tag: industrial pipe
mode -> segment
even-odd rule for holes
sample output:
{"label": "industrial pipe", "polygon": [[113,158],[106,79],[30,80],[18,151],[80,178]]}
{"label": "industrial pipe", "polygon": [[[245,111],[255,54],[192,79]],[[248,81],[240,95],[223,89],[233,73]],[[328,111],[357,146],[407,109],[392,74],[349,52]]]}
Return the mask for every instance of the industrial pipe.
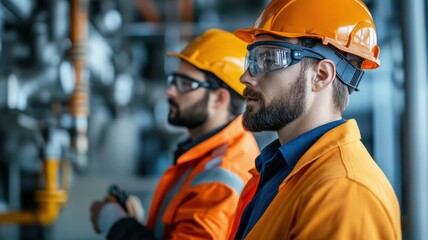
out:
{"label": "industrial pipe", "polygon": [[134,2],[137,8],[145,19],[146,20],[150,22],[159,22],[161,19],[160,13],[153,0],[134,0]]}
{"label": "industrial pipe", "polygon": [[405,233],[409,234],[404,238],[413,239],[428,239],[428,230],[427,226],[428,222],[428,192],[427,190],[428,178],[427,172],[428,168],[428,114],[427,107],[428,97],[427,93],[428,89],[427,81],[428,75],[427,69],[428,63],[427,47],[426,14],[426,0],[409,0],[403,2],[403,31],[404,43],[406,98],[406,108],[405,119],[406,123],[404,131],[405,135],[405,162],[406,172],[408,177],[405,182],[408,190],[406,202],[408,221],[405,226]]}
{"label": "industrial pipe", "polygon": [[74,68],[75,80],[75,87],[70,99],[70,105],[71,113],[74,118],[75,122],[72,140],[72,146],[77,151],[76,162],[79,167],[82,167],[86,165],[86,156],[88,149],[87,124],[89,112],[89,87],[84,75],[84,73],[86,62],[86,47],[88,23],[88,13],[87,0],[71,0],[70,14],[71,18],[71,24],[70,37],[72,45],[69,54],[70,59]]}
{"label": "industrial pipe", "polygon": [[0,224],[10,223],[23,224],[33,224],[48,225],[53,223],[58,218],[61,208],[67,201],[67,193],[58,187],[58,177],[60,160],[56,159],[48,159],[43,162],[43,174],[46,184],[45,189],[36,191],[35,198],[37,205],[37,209],[34,211],[23,211],[0,213]]}

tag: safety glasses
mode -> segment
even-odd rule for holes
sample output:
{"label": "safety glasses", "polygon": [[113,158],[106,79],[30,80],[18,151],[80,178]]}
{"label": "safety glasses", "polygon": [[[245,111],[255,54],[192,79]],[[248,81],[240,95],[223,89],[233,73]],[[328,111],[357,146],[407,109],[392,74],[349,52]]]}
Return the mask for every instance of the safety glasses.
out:
{"label": "safety glasses", "polygon": [[212,82],[204,82],[193,78],[183,74],[177,73],[173,73],[168,76],[167,81],[168,83],[168,87],[174,85],[179,93],[186,93],[197,89],[201,87],[207,88],[210,89],[217,89],[221,87],[222,86],[218,83]]}
{"label": "safety glasses", "polygon": [[283,42],[271,41],[261,41],[248,46],[248,52],[246,56],[245,69],[249,70],[252,76],[256,77],[281,69],[283,69],[297,63],[303,59],[303,57],[312,57],[318,59],[323,59],[324,57],[308,48],[298,45],[291,44]]}
{"label": "safety glasses", "polygon": [[355,59],[355,56],[351,55],[345,55],[329,46],[323,45],[320,43],[315,43],[313,47],[308,47],[277,41],[260,41],[252,44],[247,47],[248,52],[246,56],[245,65],[245,69],[248,69],[250,73],[253,77],[259,77],[271,72],[286,68],[299,62],[305,57],[309,57],[321,60],[327,58],[333,61],[336,65],[336,74],[339,79],[354,90],[358,91],[357,87],[364,73],[365,72],[349,62]]}

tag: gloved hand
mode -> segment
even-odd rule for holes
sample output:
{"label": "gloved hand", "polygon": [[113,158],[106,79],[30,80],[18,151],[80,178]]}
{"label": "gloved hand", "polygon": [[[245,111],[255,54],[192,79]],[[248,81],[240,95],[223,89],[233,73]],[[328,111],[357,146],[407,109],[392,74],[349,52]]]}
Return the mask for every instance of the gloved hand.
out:
{"label": "gloved hand", "polygon": [[91,220],[94,230],[98,233],[107,233],[114,223],[119,220],[126,217],[132,217],[136,219],[141,222],[144,216],[144,209],[138,197],[128,194],[116,185],[112,185],[108,190],[108,194],[103,201],[95,201],[91,206]]}
{"label": "gloved hand", "polygon": [[116,185],[112,185],[108,190],[108,194],[107,198],[111,198],[120,204],[123,209],[128,213],[128,216],[130,216],[136,219],[141,222],[142,222],[144,215],[144,208],[143,208],[140,200],[137,196],[133,195],[130,195],[118,186]]}

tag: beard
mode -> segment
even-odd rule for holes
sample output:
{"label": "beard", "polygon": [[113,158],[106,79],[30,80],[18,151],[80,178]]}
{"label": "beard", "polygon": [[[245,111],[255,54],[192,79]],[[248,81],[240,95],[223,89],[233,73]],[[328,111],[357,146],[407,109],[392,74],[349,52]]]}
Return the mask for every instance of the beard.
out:
{"label": "beard", "polygon": [[306,84],[303,70],[301,71],[295,83],[291,87],[288,94],[284,95],[280,95],[273,99],[270,105],[266,106],[263,96],[258,92],[248,88],[245,88],[244,93],[244,97],[256,98],[260,106],[258,111],[251,105],[246,106],[246,109],[243,115],[243,122],[244,128],[252,132],[271,131],[277,131],[300,117],[304,113],[306,101],[305,102]]}
{"label": "beard", "polygon": [[168,122],[173,125],[187,128],[192,129],[199,126],[203,124],[207,121],[208,117],[208,113],[207,108],[209,97],[209,93],[210,92],[206,91],[204,96],[201,100],[190,106],[185,109],[180,109],[179,105],[172,99],[168,99],[170,106],[175,106],[176,110],[175,114],[170,110],[168,117]]}

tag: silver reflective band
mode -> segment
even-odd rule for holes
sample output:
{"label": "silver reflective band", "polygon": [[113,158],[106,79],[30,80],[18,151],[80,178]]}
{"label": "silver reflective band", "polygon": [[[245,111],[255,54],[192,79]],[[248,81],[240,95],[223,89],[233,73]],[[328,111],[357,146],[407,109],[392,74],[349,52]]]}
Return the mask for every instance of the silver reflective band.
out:
{"label": "silver reflective band", "polygon": [[197,185],[208,183],[221,183],[225,185],[234,190],[239,196],[244,186],[244,181],[238,176],[229,170],[228,169],[220,168],[213,168],[204,171],[195,176],[191,184],[192,187],[199,186]]}
{"label": "silver reflective band", "polygon": [[168,191],[165,195],[164,199],[162,200],[162,204],[159,206],[161,206],[157,216],[156,215],[156,220],[154,230],[154,234],[157,240],[158,239],[162,239],[165,237],[163,236],[165,227],[163,220],[162,222],[162,218],[167,208],[172,201],[175,196],[176,196],[183,186],[185,181],[193,169],[193,167],[190,167],[181,175],[179,179],[177,179],[173,185]]}
{"label": "silver reflective band", "polygon": [[247,47],[248,51],[246,58],[246,62],[245,69],[248,69],[251,75],[255,77],[266,74],[270,72],[285,68],[301,61],[305,57],[309,57],[321,60],[324,59],[330,59],[336,64],[336,75],[343,83],[350,87],[350,93],[354,90],[358,91],[357,87],[364,74],[364,71],[350,63],[346,56],[333,48],[317,42],[314,46],[309,47],[277,41],[260,41],[252,44]]}

